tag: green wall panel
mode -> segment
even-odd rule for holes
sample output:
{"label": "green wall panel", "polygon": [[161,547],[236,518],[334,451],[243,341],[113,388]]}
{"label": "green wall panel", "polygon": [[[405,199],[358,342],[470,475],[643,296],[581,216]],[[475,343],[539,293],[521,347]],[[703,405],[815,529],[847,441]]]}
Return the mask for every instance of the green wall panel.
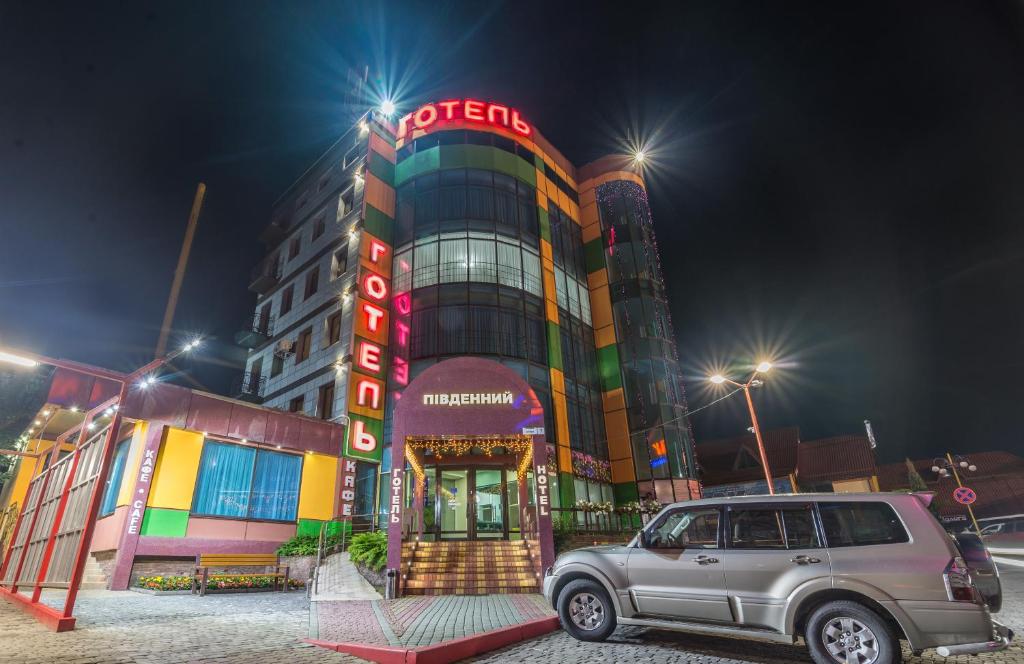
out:
{"label": "green wall panel", "polygon": [[564,508],[570,508],[575,507],[576,500],[575,496],[573,475],[568,472],[559,472],[559,491],[560,505]]}
{"label": "green wall panel", "polygon": [[396,167],[395,184],[400,184],[406,180],[426,172],[439,169],[440,167],[440,147],[435,147],[414,154],[406,159],[399,161]]}
{"label": "green wall panel", "polygon": [[536,171],[532,166],[520,158],[502,150],[489,146],[467,145],[446,145],[424,150],[398,162],[395,171],[394,182],[396,187],[409,179],[433,170],[461,168],[477,168],[499,172],[515,177],[536,188]]}
{"label": "green wall panel", "polygon": [[613,484],[613,493],[615,504],[619,506],[639,500],[639,494],[636,482],[624,482]]}
{"label": "green wall panel", "polygon": [[[349,412],[350,423],[347,431],[344,448],[344,454],[351,457],[378,463],[382,461],[383,443],[383,421]],[[371,452],[366,452],[352,448],[352,430],[356,422],[362,422],[364,431],[372,435],[377,440],[377,448]]]}
{"label": "green wall panel", "polygon": [[561,339],[559,325],[551,321],[546,321],[549,362],[549,366],[559,370],[563,370],[562,353],[560,343]]}
{"label": "green wall panel", "polygon": [[584,253],[586,270],[588,274],[599,270],[606,267],[604,255],[603,237],[598,237],[584,244]]}
{"label": "green wall panel", "polygon": [[183,510],[175,510],[160,508],[146,508],[142,525],[139,533],[144,536],[177,537],[185,537],[188,523],[189,513]]}
{"label": "green wall panel", "polygon": [[541,238],[550,243],[551,239],[550,220],[548,211],[538,206],[538,213],[540,232]]}
{"label": "green wall panel", "polygon": [[[319,537],[321,527],[324,521],[309,519],[299,519],[297,525],[296,536],[306,536]],[[327,527],[327,536],[340,534],[343,530],[347,533],[351,533],[351,522],[345,522],[329,521]]]}
{"label": "green wall panel", "polygon": [[395,165],[377,153],[371,152],[369,163],[369,168],[370,172],[386,184],[393,186],[395,178]]}
{"label": "green wall panel", "polygon": [[604,391],[608,391],[622,387],[619,356],[616,344],[610,344],[597,349],[597,355],[598,367],[600,374]]}
{"label": "green wall panel", "polygon": [[389,244],[392,242],[392,236],[394,221],[382,211],[378,210],[371,205],[367,204],[364,222],[364,226],[367,231],[376,237]]}

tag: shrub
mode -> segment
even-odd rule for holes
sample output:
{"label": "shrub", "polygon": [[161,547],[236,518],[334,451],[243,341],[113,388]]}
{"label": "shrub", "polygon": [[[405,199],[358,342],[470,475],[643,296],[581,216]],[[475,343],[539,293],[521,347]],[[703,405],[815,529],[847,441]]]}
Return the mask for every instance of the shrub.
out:
{"label": "shrub", "polygon": [[[236,589],[259,588],[271,588],[274,584],[274,579],[267,577],[244,575],[234,575],[207,580],[206,589]],[[188,576],[153,576],[149,577],[139,577],[137,587],[153,590],[166,591],[191,589],[192,578]],[[288,582],[289,588],[305,588],[305,581],[290,578]]]}
{"label": "shrub", "polygon": [[385,567],[387,559],[387,534],[382,531],[358,534],[352,537],[348,550],[352,561],[363,565],[375,572],[379,572]]}
{"label": "shrub", "polygon": [[318,537],[307,535],[296,535],[280,545],[276,552],[279,556],[296,556],[317,555]]}

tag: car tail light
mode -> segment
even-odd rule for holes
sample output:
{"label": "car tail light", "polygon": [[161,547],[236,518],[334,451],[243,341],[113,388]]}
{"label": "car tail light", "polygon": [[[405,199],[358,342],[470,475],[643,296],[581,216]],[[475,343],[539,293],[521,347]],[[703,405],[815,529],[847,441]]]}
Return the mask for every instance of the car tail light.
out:
{"label": "car tail light", "polygon": [[952,601],[963,601],[974,602],[976,597],[974,586],[965,562],[960,556],[955,556],[944,569],[943,578],[948,597]]}

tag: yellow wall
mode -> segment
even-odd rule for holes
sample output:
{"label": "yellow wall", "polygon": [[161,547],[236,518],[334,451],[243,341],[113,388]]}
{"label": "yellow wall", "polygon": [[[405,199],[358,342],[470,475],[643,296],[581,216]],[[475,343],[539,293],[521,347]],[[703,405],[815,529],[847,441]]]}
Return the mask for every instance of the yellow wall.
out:
{"label": "yellow wall", "polygon": [[330,520],[333,516],[338,468],[338,457],[318,454],[304,454],[298,509],[298,519],[305,519]]}
{"label": "yellow wall", "polygon": [[148,502],[148,507],[154,507],[184,510],[190,510],[197,476],[203,444],[203,436],[198,433],[169,428],[161,445]]}
{"label": "yellow wall", "polygon": [[138,475],[139,465],[142,451],[145,445],[146,428],[146,422],[140,421],[135,424],[131,440],[116,504],[117,506],[126,505],[131,501],[136,479]]}
{"label": "yellow wall", "polygon": [[[33,439],[28,441],[23,451],[30,454],[41,454],[45,455],[38,458],[19,457],[17,469],[11,482],[11,490],[6,501],[3,506],[4,509],[13,503],[22,506],[28,490],[29,483],[43,468],[45,461],[45,457],[52,449],[54,441],[41,439]],[[66,442],[61,449],[65,451],[74,451],[74,445]]]}

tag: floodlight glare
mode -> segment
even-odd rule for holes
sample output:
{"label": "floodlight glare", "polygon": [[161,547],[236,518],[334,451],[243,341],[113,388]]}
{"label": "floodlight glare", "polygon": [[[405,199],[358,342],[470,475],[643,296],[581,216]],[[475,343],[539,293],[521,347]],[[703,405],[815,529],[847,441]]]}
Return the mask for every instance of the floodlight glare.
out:
{"label": "floodlight glare", "polygon": [[393,115],[396,111],[396,107],[393,101],[389,99],[385,99],[380,105],[380,110],[385,116],[389,117]]}
{"label": "floodlight glare", "polygon": [[721,384],[725,382],[725,377],[719,374],[717,374],[710,377],[710,381],[715,384]]}

